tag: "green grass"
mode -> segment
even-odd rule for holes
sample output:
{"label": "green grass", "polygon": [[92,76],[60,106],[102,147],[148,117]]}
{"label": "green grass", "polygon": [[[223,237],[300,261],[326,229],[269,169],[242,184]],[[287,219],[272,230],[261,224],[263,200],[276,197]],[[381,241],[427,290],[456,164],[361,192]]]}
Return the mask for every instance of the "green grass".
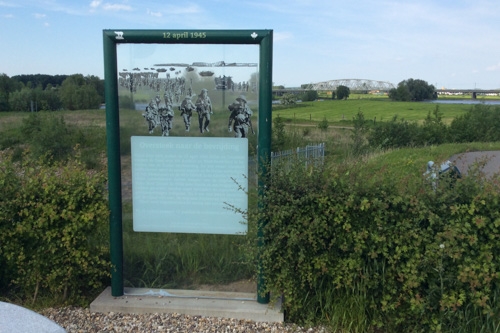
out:
{"label": "green grass", "polygon": [[454,155],[468,152],[479,151],[491,151],[500,150],[500,142],[486,143],[477,143],[444,144],[437,146],[432,146],[420,148],[409,148],[399,149],[381,153],[376,153],[368,157],[366,161],[366,167],[374,173],[381,172],[388,173],[399,179],[403,179],[410,176],[423,174],[426,170],[427,162],[432,160],[437,163],[444,162]]}
{"label": "green grass", "polygon": [[[139,233],[132,232],[131,207],[126,199],[123,209],[124,222],[125,268],[125,278],[128,286],[167,287],[189,287],[197,284],[224,283],[240,279],[252,278],[253,267],[244,249],[242,238],[235,236],[192,235]],[[330,125],[345,124],[360,110],[364,112],[366,118],[377,117],[377,121],[390,120],[394,113],[405,119],[423,120],[436,106],[431,104],[391,102],[380,98],[372,100],[360,100],[309,102],[303,107],[275,112],[274,116],[292,119],[294,113],[296,120],[288,123],[287,130],[292,141],[298,146],[307,141],[311,143],[326,142],[328,152],[335,163],[352,157],[349,153],[349,130],[337,129],[330,126],[327,131],[321,131],[315,125],[326,117]],[[373,154],[367,159],[367,165],[375,172],[392,172],[395,176],[404,177],[410,174],[423,174],[428,160],[440,161],[448,159],[451,155],[469,150],[500,150],[500,144],[487,144],[447,145],[415,149],[403,149]],[[105,153],[105,110],[82,110],[80,111],[66,111],[54,113],[63,116],[67,124],[76,126],[85,136],[88,153],[94,156]],[[130,181],[130,135],[149,135],[146,123],[140,111],[130,110],[120,110],[120,119],[122,163],[122,176],[126,181]],[[13,143],[18,144],[16,137],[23,118],[30,113],[9,112],[0,114],[0,130],[8,135]],[[223,110],[215,110],[210,128],[213,130],[205,136],[227,136],[227,125],[228,113]],[[448,120],[468,110],[468,105],[440,105],[440,110]],[[183,122],[177,110],[172,135],[179,136],[186,135]],[[197,128],[197,115],[193,114],[190,136],[201,136]],[[252,146],[256,145],[256,136],[251,136]],[[157,128],[154,135],[161,135],[161,129]],[[308,123],[313,126],[299,126]],[[345,121],[338,120],[344,115]]]}
{"label": "green grass", "polygon": [[[466,94],[462,95],[438,95],[438,99],[441,100],[473,100],[471,94]],[[478,95],[476,101],[489,100],[500,100],[500,96],[486,96]]]}
{"label": "green grass", "polygon": [[133,232],[132,206],[129,202],[123,205],[124,278],[126,287],[163,288],[177,288],[188,289],[195,288],[200,285],[217,285],[229,283],[240,280],[247,280],[253,278],[255,271],[255,263],[246,247],[249,240],[246,236],[234,235],[190,234]]}
{"label": "green grass", "polygon": [[[409,102],[397,102],[386,100],[355,100],[350,99],[346,100],[329,100],[309,102],[305,102],[306,107],[281,110],[273,112],[273,117],[281,117],[290,122],[305,123],[318,123],[326,118],[330,125],[350,125],[354,116],[361,111],[367,120],[384,121],[390,121],[394,116],[410,121],[422,122],[426,118],[428,113],[435,110],[436,104],[429,103]],[[443,115],[443,122],[450,123],[452,119],[468,111],[472,105],[458,104],[439,104],[439,110]]]}

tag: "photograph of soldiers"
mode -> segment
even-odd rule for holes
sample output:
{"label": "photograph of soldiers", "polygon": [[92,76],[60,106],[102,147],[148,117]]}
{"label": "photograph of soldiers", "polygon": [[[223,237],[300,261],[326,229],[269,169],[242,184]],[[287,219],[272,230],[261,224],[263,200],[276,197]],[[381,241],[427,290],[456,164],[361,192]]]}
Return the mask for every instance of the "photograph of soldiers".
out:
{"label": "photograph of soldiers", "polygon": [[208,93],[207,89],[202,89],[202,90],[196,102],[196,110],[198,113],[199,125],[200,133],[209,132],[208,126],[210,122],[210,115],[213,114],[211,101],[209,97],[208,98]]}
{"label": "photograph of soldiers", "polygon": [[191,96],[186,96],[183,101],[179,107],[180,112],[181,110],[181,115],[183,118],[185,125],[185,131],[189,133],[191,123],[191,119],[193,110],[196,110],[196,107],[191,100]]}
{"label": "photograph of soldiers", "polygon": [[159,109],[159,105],[161,101],[160,96],[158,95],[153,99],[152,99],[142,115],[145,119],[147,121],[149,133],[153,134],[155,128],[160,124]]}
{"label": "photograph of soldiers", "polygon": [[158,110],[159,118],[161,126],[162,132],[162,136],[169,136],[169,133],[172,128],[173,123],[174,111],[173,111],[171,98],[169,95],[165,95],[165,104],[160,106]]}
{"label": "photograph of soldiers", "polygon": [[236,99],[236,102],[232,103],[228,108],[231,113],[229,117],[228,128],[229,133],[234,130],[235,137],[239,138],[243,138],[248,137],[248,130],[250,129],[253,135],[255,133],[252,126],[251,117],[253,113],[249,107],[248,107],[246,98],[243,94]]}

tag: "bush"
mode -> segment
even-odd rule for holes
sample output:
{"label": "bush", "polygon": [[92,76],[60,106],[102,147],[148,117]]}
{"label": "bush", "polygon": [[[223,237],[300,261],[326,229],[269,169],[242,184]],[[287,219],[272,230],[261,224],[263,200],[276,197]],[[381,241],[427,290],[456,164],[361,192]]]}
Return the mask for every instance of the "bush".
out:
{"label": "bush", "polygon": [[317,125],[320,130],[324,132],[328,130],[329,125],[325,115],[322,121],[317,124],[319,125]]}
{"label": "bush", "polygon": [[53,115],[42,115],[37,113],[31,114],[27,117],[23,119],[23,123],[21,129],[21,134],[25,142],[29,143],[31,152],[37,157],[47,157],[54,160],[62,160],[68,157],[76,143],[77,143],[73,135],[73,131],[66,124],[62,116],[57,117]]}
{"label": "bush", "polygon": [[352,152],[354,156],[359,156],[368,151],[368,147],[367,143],[366,134],[368,131],[368,121],[364,117],[363,113],[359,110],[355,117],[353,117],[353,130],[351,135],[352,137]]}
{"label": "bush", "polygon": [[438,98],[435,91],[435,87],[433,85],[429,85],[426,81],[418,79],[414,79],[410,78],[410,79],[405,80],[398,83],[398,87],[394,88],[389,91],[389,98],[393,100],[400,101],[420,101]]}
{"label": "bush", "polygon": [[482,105],[476,105],[467,113],[459,116],[453,120],[450,126],[446,126],[442,120],[442,115],[439,111],[439,106],[436,106],[435,110],[427,116],[422,125],[416,123],[399,120],[396,115],[390,122],[379,122],[375,124],[371,130],[367,132],[367,139],[372,147],[381,149],[405,147],[432,145],[455,142],[455,143],[470,142],[491,142],[500,141],[500,107],[493,107]]}
{"label": "bush", "polygon": [[453,120],[449,128],[449,137],[452,142],[472,142],[476,141],[489,142],[500,141],[500,107],[494,107],[483,105],[475,105],[470,111],[463,115],[459,116]]}
{"label": "bush", "polygon": [[397,147],[409,147],[416,146],[418,141],[417,140],[420,128],[416,123],[406,121],[403,119],[399,120],[397,116],[394,116],[392,120],[388,122],[380,122],[376,123],[372,130],[368,135],[368,140],[371,146],[376,148],[385,149]]}
{"label": "bush", "polygon": [[277,117],[273,120],[274,125],[272,129],[272,142],[271,140],[272,147],[271,147],[273,152],[275,152],[280,151],[284,149],[286,143],[286,139],[285,124],[283,118]]}
{"label": "bush", "polygon": [[315,101],[318,97],[318,92],[315,90],[307,90],[307,91],[300,95],[300,99],[305,102],[310,101]]}
{"label": "bush", "polygon": [[268,291],[284,295],[284,307],[289,319],[296,322],[327,323],[339,330],[373,331],[379,329],[389,332],[419,332],[438,331],[455,332],[459,329],[472,332],[486,331],[499,325],[500,306],[498,302],[500,277],[500,213],[498,209],[500,190],[500,179],[486,180],[473,176],[457,180],[452,187],[445,179],[441,180],[436,190],[423,181],[420,174],[404,180],[387,177],[385,172],[375,173],[358,165],[347,165],[326,169],[309,169],[298,163],[293,169],[277,170],[267,182],[263,208],[255,217],[268,223],[264,227],[265,245],[262,256]]}
{"label": "bush", "polygon": [[281,103],[284,105],[289,106],[287,105],[292,105],[296,104],[296,98],[295,94],[288,93],[288,94],[283,95],[281,99]]}
{"label": "bush", "polygon": [[339,85],[336,89],[336,96],[338,100],[340,100],[344,99],[344,100],[348,99],[348,98],[350,94],[350,88],[346,86],[342,85]]}
{"label": "bush", "polygon": [[442,115],[439,111],[439,105],[435,105],[437,106],[432,114],[429,112],[421,128],[418,135],[418,145],[435,145],[442,144],[447,142],[447,129],[446,125],[442,121]]}
{"label": "bush", "polygon": [[109,274],[110,265],[107,259],[109,247],[106,240],[108,213],[105,186],[106,179],[103,173],[86,171],[77,158],[64,163],[45,164],[42,159],[33,159],[26,155],[22,164],[12,162],[11,158],[4,154],[0,163],[0,185],[2,189],[0,196],[0,262],[2,270],[0,290],[9,286],[10,292],[24,298],[30,297],[34,302],[41,293],[50,294],[63,300],[78,301],[90,292],[103,286]]}

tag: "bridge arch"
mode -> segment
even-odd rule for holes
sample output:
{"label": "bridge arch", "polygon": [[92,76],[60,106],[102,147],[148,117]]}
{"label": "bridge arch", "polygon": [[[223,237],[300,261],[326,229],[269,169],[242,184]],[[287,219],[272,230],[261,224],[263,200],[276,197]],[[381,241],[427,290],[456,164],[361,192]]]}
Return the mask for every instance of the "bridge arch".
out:
{"label": "bridge arch", "polygon": [[309,89],[316,90],[336,90],[338,86],[344,86],[348,87],[351,91],[370,91],[374,90],[383,91],[388,91],[396,87],[393,84],[387,81],[381,81],[362,79],[335,79],[337,80],[332,80],[314,83],[309,86]]}

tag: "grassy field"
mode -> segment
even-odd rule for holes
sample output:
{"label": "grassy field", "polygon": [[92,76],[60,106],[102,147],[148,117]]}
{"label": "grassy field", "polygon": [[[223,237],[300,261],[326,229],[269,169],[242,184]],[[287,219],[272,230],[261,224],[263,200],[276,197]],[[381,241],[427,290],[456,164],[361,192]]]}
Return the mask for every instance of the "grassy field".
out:
{"label": "grassy field", "polygon": [[[255,257],[249,245],[253,238],[228,235],[208,235],[134,232],[132,226],[130,135],[148,135],[147,126],[141,111],[129,110],[120,110],[122,169],[124,269],[125,287],[167,288],[197,288],[201,286],[219,290],[236,285],[231,291],[248,291],[247,286],[254,287]],[[280,117],[287,120],[285,128],[291,147],[302,147],[309,143],[326,142],[327,162],[331,165],[356,161],[361,163],[366,172],[375,174],[388,173],[406,185],[405,178],[420,180],[429,159],[439,163],[448,159],[453,155],[469,151],[500,150],[500,143],[450,144],[420,148],[397,149],[383,152],[377,151],[361,156],[354,154],[352,148],[351,119],[361,110],[367,119],[382,121],[390,121],[394,115],[412,121],[421,122],[437,105],[422,103],[392,102],[381,96],[373,99],[350,99],[346,101],[328,100],[304,103],[303,106],[274,112],[273,117]],[[84,147],[90,154],[105,156],[106,146],[106,116],[104,110],[82,110],[45,113],[39,114],[62,116],[71,130],[78,129],[74,136],[81,136],[89,147]],[[28,145],[23,140],[20,128],[30,114],[22,112],[2,112],[0,116],[0,149],[8,148],[9,141],[23,149]],[[215,109],[209,136],[231,136],[227,131],[228,112]],[[446,123],[469,110],[471,105],[438,105]],[[182,119],[177,110],[172,136],[186,136]],[[325,130],[318,129],[317,124],[326,117],[331,126]],[[192,135],[201,136],[197,131],[197,118],[195,113],[192,122]],[[256,206],[255,188],[250,189],[250,206]],[[251,138],[252,147],[256,146],[256,135]],[[153,135],[162,135],[158,127]],[[251,235],[255,233],[255,227],[250,225]],[[102,167],[106,167],[104,158]]]}
{"label": "grassy field", "polygon": [[420,175],[426,172],[427,162],[433,161],[439,164],[447,160],[453,155],[476,151],[500,151],[500,142],[488,143],[483,143],[477,142],[475,143],[445,144],[437,146],[432,146],[420,148],[410,148],[398,149],[369,155],[365,158],[367,167],[374,172],[386,172],[391,174],[394,178],[401,179],[413,175]]}
{"label": "grassy field", "polygon": [[[287,122],[306,123],[317,123],[326,118],[330,125],[350,125],[354,116],[361,111],[367,120],[384,121],[389,121],[395,116],[410,121],[422,122],[427,116],[429,112],[433,113],[437,104],[413,102],[394,102],[387,99],[360,99],[358,100],[352,99],[346,100],[328,100],[299,103],[300,107],[292,108],[273,112],[273,117],[283,117]],[[443,115],[443,121],[448,124],[456,117],[464,113],[470,109],[472,105],[458,104],[439,104],[439,110]]]}
{"label": "grassy field", "polygon": [[[348,96],[350,100],[359,99],[382,100],[389,100],[388,94],[366,94],[352,93]],[[465,94],[463,95],[438,95],[438,99],[447,100],[447,99],[454,100],[472,100],[472,94]],[[476,100],[478,101],[487,100],[500,100],[500,96],[485,96],[479,95]],[[319,98],[325,98],[330,99],[332,95],[328,95],[324,92],[319,92]]]}
{"label": "grassy field", "polygon": [[[366,119],[381,121],[389,121],[396,115],[402,119],[420,122],[424,120],[428,113],[435,110],[437,104],[412,102],[393,102],[382,96],[375,95],[373,99],[356,99],[356,95],[347,100],[326,100],[300,103],[299,107],[282,110],[273,111],[273,117],[281,117],[290,122],[303,123],[317,123],[326,118],[330,124],[347,125],[359,111],[363,112]],[[100,126],[105,127],[105,110],[81,110],[79,111],[59,111],[54,114],[62,115],[67,123],[84,126]],[[463,104],[439,104],[439,110],[443,115],[443,119],[447,124],[455,117],[468,111],[472,106]],[[27,112],[2,112],[0,116],[0,131],[17,126],[23,117],[28,116]],[[131,122],[138,128],[140,124],[145,123],[139,111],[122,110],[120,114],[122,123]],[[213,127],[222,126],[223,130],[227,129],[227,115],[222,111],[217,111],[213,118]],[[183,136],[183,123],[177,112],[177,116],[174,121],[174,132],[179,136]],[[196,113],[192,119],[192,131],[197,129]],[[221,117],[216,113],[221,112]],[[254,109],[255,114],[259,111]]]}

